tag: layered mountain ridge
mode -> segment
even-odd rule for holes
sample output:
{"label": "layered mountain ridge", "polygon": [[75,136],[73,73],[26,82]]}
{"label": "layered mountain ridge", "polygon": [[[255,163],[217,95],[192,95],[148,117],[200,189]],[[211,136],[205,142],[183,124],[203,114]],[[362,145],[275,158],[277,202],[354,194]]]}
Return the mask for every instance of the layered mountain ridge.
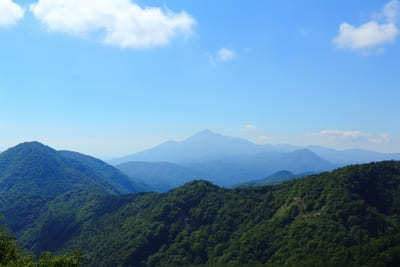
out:
{"label": "layered mountain ridge", "polygon": [[342,166],[352,164],[368,163],[373,161],[394,160],[400,160],[400,154],[390,153],[382,153],[360,149],[337,150],[318,146],[308,146],[304,147],[285,144],[271,145],[269,144],[261,145],[253,143],[245,139],[221,135],[205,129],[182,141],[168,141],[150,149],[110,161],[113,165],[131,161],[164,162],[169,162],[181,164],[217,160],[223,159],[227,157],[249,155],[253,155],[265,152],[290,153],[298,150],[307,149],[314,153],[325,160],[330,162],[335,165]]}
{"label": "layered mountain ridge", "polygon": [[[285,144],[275,145],[258,145],[244,139],[226,136],[205,129],[182,141],[169,141],[144,151],[114,160],[110,163],[118,163],[117,167],[130,177],[155,184],[159,184],[158,191],[164,191],[183,184],[194,177],[208,180],[220,186],[230,187],[238,184],[245,183],[251,180],[261,180],[279,171],[286,170],[291,172],[296,176],[306,173],[318,173],[332,170],[336,168],[352,164],[357,164],[378,161],[400,159],[400,154],[387,154],[357,149],[345,150],[341,151],[317,146],[302,147]],[[177,179],[176,173],[183,173],[184,168],[188,179]],[[170,163],[169,170],[160,168],[160,162]],[[132,170],[139,165],[140,172]],[[175,181],[168,185],[168,180]],[[149,176],[148,172],[154,174]],[[145,167],[143,162],[147,162]]]}

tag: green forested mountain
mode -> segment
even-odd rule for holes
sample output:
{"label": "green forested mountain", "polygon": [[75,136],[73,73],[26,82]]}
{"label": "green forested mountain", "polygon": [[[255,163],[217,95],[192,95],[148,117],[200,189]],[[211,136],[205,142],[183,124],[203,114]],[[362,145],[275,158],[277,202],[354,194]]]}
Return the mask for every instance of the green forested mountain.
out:
{"label": "green forested mountain", "polygon": [[349,167],[273,186],[254,187],[241,189],[222,189],[208,182],[200,181],[191,182],[166,194],[146,193],[119,196],[90,193],[84,190],[66,193],[49,202],[36,220],[24,232],[19,241],[35,251],[52,250],[59,252],[83,248],[85,266],[188,266],[192,265],[229,266],[254,266],[258,264],[268,266],[396,266],[400,260],[400,162],[389,161]]}
{"label": "green forested mountain", "polygon": [[[169,141],[150,149],[125,157],[110,162],[117,165],[130,177],[151,181],[156,188],[170,188],[176,185],[182,185],[181,181],[191,181],[193,177],[210,181],[214,184],[225,187],[230,187],[253,180],[259,180],[282,170],[287,170],[296,174],[307,172],[315,173],[332,170],[340,166],[328,161],[309,150],[287,145],[272,146],[268,145],[258,145],[244,139],[225,136],[207,130],[198,133],[185,140],[178,142]],[[170,166],[165,166],[165,162],[169,162]],[[159,164],[164,161],[163,165]]]}
{"label": "green forested mountain", "polygon": [[0,154],[0,214],[5,215],[6,221],[11,231],[18,236],[30,223],[34,223],[43,210],[47,203],[56,197],[72,190],[88,190],[101,194],[110,195],[116,195],[126,193],[133,193],[138,191],[134,182],[118,170],[102,162],[86,156],[70,152],[60,152],[37,142],[24,143],[10,149]]}

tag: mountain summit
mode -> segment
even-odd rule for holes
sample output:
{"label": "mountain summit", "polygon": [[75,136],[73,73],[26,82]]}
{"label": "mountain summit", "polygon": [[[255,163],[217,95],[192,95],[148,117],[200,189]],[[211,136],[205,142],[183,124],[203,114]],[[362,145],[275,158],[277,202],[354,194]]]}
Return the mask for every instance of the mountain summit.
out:
{"label": "mountain summit", "polygon": [[199,132],[186,139],[185,142],[192,142],[204,140],[217,139],[222,137],[223,139],[223,135],[216,133],[212,132],[212,131],[207,129]]}
{"label": "mountain summit", "polygon": [[204,130],[180,142],[168,141],[152,148],[147,150],[130,155],[111,161],[111,163],[116,164],[132,161],[165,162],[165,161],[175,163],[185,163],[208,159],[206,160],[218,159],[235,155],[254,154],[266,151],[265,147],[253,143],[245,139],[226,136],[208,130]]}

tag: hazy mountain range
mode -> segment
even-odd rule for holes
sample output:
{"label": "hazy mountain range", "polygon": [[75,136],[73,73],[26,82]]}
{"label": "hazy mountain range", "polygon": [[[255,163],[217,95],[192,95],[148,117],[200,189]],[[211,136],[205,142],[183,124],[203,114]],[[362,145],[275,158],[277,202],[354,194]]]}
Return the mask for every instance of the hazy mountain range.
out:
{"label": "hazy mountain range", "polygon": [[320,157],[336,165],[345,165],[357,163],[365,163],[373,161],[400,159],[400,153],[382,153],[360,149],[337,150],[319,146],[311,146],[303,147],[286,144],[272,145],[269,144],[261,145],[256,144],[244,139],[220,135],[209,130],[204,130],[180,142],[174,141],[168,141],[149,149],[123,157],[111,160],[109,161],[114,165],[131,161],[164,162],[169,162],[182,164],[208,161],[224,159],[228,157],[236,156],[253,155],[265,152],[269,152],[288,153],[303,149],[308,149]]}
{"label": "hazy mountain range", "polygon": [[186,163],[208,161],[223,159],[227,157],[241,155],[252,155],[264,152],[270,152],[274,151],[279,152],[293,152],[298,147],[288,146],[258,145],[244,139],[233,137],[220,135],[209,130],[204,130],[180,142],[174,141],[168,141],[150,149],[110,161],[113,164],[118,164],[131,161],[164,162],[180,163],[178,164]]}
{"label": "hazy mountain range", "polygon": [[[347,165],[385,160],[400,159],[400,154],[388,154],[358,149],[344,150],[337,150],[316,146],[301,147],[286,144],[274,145],[259,145],[244,139],[225,136],[206,130],[196,134],[181,142],[169,141],[147,150],[110,161],[110,163],[117,165],[125,173],[131,177],[152,184],[158,184],[157,189],[163,191],[184,183],[194,177],[206,179],[221,186],[231,186],[251,180],[260,180],[278,171],[287,170],[296,175],[304,173],[316,173],[330,170]],[[168,180],[173,181],[168,187]],[[167,169],[165,163],[170,163]],[[179,177],[178,172],[184,176]]]}

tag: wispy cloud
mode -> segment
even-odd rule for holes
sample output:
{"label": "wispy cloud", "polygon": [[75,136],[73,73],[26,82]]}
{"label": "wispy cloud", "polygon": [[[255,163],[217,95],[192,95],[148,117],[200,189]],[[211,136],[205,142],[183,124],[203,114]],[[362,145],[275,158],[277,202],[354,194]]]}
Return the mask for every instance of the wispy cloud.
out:
{"label": "wispy cloud", "polygon": [[42,22],[49,31],[60,32],[75,35],[86,35],[92,33],[98,33],[102,34],[102,41],[106,44],[112,45],[124,48],[142,48],[166,45],[174,38],[179,35],[188,36],[193,32],[193,28],[196,23],[195,19],[184,11],[176,13],[166,8],[154,7],[141,7],[137,4],[127,0],[40,0],[30,6],[30,10],[38,20]]}
{"label": "wispy cloud", "polygon": [[207,53],[207,54],[209,58],[209,62],[213,65],[215,65],[219,63],[224,63],[230,61],[231,61],[237,57],[237,53],[233,49],[229,49],[224,47],[220,49],[215,53]]}
{"label": "wispy cloud", "polygon": [[216,58],[217,61],[221,62],[225,62],[233,60],[236,56],[236,52],[233,50],[225,48],[221,48],[217,53]]}
{"label": "wispy cloud", "polygon": [[312,133],[311,136],[317,136],[329,139],[330,141],[350,143],[362,142],[366,142],[378,144],[385,143],[389,142],[389,135],[384,133],[382,134],[375,134],[367,133],[359,131],[355,131],[333,130],[320,130],[322,131],[316,133]]}
{"label": "wispy cloud", "polygon": [[339,34],[335,37],[333,41],[336,46],[343,49],[362,50],[378,47],[388,43],[393,43],[400,32],[397,24],[400,8],[400,0],[393,0],[386,4],[381,12],[373,17],[375,18],[357,27],[345,22],[342,23],[339,28]]}
{"label": "wispy cloud", "polygon": [[385,6],[382,11],[382,12],[377,15],[378,19],[381,18],[385,19],[390,23],[397,23],[400,13],[400,1],[398,0],[393,0],[386,4]]}
{"label": "wispy cloud", "polygon": [[0,0],[0,27],[7,27],[14,26],[19,20],[23,18],[24,14],[24,10],[19,5],[15,3],[11,0]]}

